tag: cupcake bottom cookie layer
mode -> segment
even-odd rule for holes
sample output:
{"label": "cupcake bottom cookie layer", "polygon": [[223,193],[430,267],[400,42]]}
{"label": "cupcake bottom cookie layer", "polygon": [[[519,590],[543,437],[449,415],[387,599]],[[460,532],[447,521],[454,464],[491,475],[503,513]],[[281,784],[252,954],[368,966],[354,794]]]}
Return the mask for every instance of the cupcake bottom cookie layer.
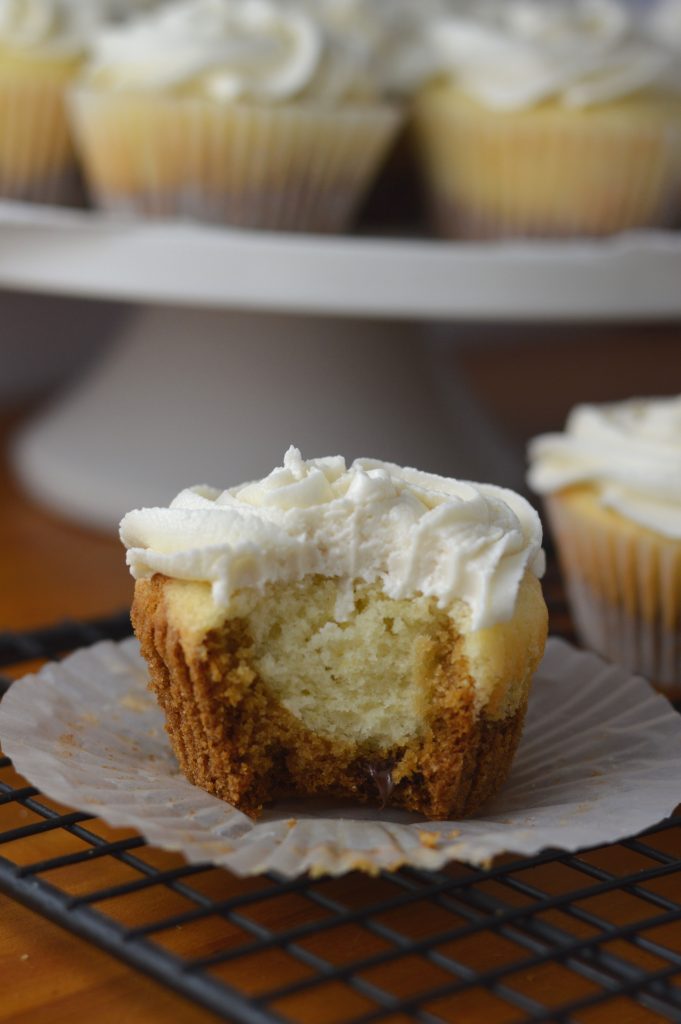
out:
{"label": "cupcake bottom cookie layer", "polygon": [[[168,733],[183,772],[193,782],[254,816],[272,799],[293,795],[315,795],[404,808],[437,820],[473,814],[505,781],[520,737],[532,675],[540,659],[546,632],[545,611],[538,586],[529,585],[518,621],[483,632],[503,631],[502,640],[492,638],[486,663],[482,642],[473,644],[431,600],[389,601],[376,585],[355,584],[353,615],[337,622],[330,613],[332,591],[339,591],[339,581],[314,577],[289,585],[277,585],[268,599],[205,629],[205,616],[196,612],[195,594],[211,593],[206,585],[184,584],[157,576],[137,583],[132,619],[151,673],[151,684],[166,715]],[[475,658],[493,667],[494,681],[475,679]],[[506,651],[506,672],[499,673],[501,647]],[[276,607],[288,609],[277,621],[271,617]],[[303,611],[305,604],[317,610],[310,616]]]}

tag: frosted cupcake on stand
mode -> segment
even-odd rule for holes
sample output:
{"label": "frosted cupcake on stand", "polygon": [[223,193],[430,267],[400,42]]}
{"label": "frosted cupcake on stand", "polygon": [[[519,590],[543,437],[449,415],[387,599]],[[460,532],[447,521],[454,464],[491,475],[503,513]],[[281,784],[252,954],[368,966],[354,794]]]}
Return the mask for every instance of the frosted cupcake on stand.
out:
{"label": "frosted cupcake on stand", "polygon": [[80,195],[74,155],[64,104],[64,92],[82,66],[93,31],[105,21],[122,17],[149,4],[138,0],[0,0],[0,196],[16,199],[49,202],[71,202]]}
{"label": "frosted cupcake on stand", "polygon": [[681,699],[681,397],[635,400],[603,406],[587,405],[577,406],[568,418],[564,432],[537,437],[530,445],[529,485],[542,496],[558,548],[576,629],[584,645],[631,671],[645,675],[673,699]]}
{"label": "frosted cupcake on stand", "polygon": [[431,20],[427,32],[437,76],[418,96],[415,109],[415,126],[437,226],[444,235],[465,237],[544,236],[599,236],[634,228],[671,226],[679,219],[681,167],[681,96],[672,79],[674,58],[667,47],[653,38],[623,3],[613,0],[482,0],[455,14]]}
{"label": "frosted cupcake on stand", "polygon": [[403,118],[399,106],[387,99],[370,41],[361,47],[352,32],[332,31],[306,7],[265,0],[180,0],[125,26],[103,31],[97,36],[93,60],[72,97],[72,115],[87,178],[93,197],[104,209],[156,216],[180,216],[240,226],[285,230],[334,231],[346,229],[386,154]]}

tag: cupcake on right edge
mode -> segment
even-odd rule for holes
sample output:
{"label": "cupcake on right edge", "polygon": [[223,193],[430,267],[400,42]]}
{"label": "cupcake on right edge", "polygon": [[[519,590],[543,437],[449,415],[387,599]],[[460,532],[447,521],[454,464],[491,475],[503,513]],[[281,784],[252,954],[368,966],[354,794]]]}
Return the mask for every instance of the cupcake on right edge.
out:
{"label": "cupcake on right edge", "polygon": [[413,124],[436,228],[443,236],[469,238],[604,236],[630,229],[671,227],[681,215],[681,94],[675,72],[676,56],[619,0],[477,0],[442,18],[431,19],[426,34],[432,57],[432,78],[416,96]]}
{"label": "cupcake on right edge", "polygon": [[681,397],[634,399],[620,403],[577,406],[569,415],[564,432],[539,436],[529,446],[530,469],[528,479],[531,488],[544,498],[547,515],[558,550],[575,627],[582,644],[633,672],[642,674],[673,700],[681,700]]}

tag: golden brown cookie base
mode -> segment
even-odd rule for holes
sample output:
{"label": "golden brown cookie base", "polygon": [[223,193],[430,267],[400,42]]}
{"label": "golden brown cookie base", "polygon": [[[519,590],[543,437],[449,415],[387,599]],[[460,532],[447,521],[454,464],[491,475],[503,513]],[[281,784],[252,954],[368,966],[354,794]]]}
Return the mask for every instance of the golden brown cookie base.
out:
{"label": "golden brown cookie base", "polygon": [[280,704],[249,665],[249,638],[241,621],[229,620],[221,630],[208,635],[203,645],[186,650],[178,631],[169,624],[164,601],[164,577],[137,583],[132,620],[151,673],[151,685],[166,715],[167,729],[180,766],[190,781],[252,815],[258,815],[263,805],[286,794],[328,796],[381,804],[388,771],[393,784],[388,803],[437,819],[458,818],[474,813],[505,781],[521,734],[530,677],[524,683],[524,698],[511,715],[496,722],[475,712],[474,686],[461,655],[461,641],[452,630],[437,639],[433,653],[433,685],[430,710],[420,734],[408,742],[383,750],[342,742],[312,732]]}

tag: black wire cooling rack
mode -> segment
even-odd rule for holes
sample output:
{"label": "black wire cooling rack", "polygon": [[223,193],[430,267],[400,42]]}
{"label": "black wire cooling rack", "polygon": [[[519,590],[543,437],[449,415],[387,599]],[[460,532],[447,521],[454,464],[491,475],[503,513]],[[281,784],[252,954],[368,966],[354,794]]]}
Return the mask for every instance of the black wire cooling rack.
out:
{"label": "black wire cooling rack", "polygon": [[[5,758],[0,760],[0,890],[229,1021],[259,1024],[287,1021],[297,1024],[390,1024],[483,1021],[487,1024],[601,1024],[653,1024],[657,1021],[681,1021],[681,816],[674,817],[634,839],[574,856],[550,851],[531,859],[504,858],[486,871],[454,865],[438,873],[409,869],[372,878],[355,874],[343,878],[285,881],[273,875],[244,881],[208,865],[191,865],[153,850],[138,835],[119,838],[90,815],[64,810],[23,782]],[[104,638],[118,639],[130,632],[126,616],[85,624],[69,624],[28,634],[0,636],[0,665],[16,667],[26,661],[58,656],[75,647]],[[553,586],[553,631],[567,633],[569,624]]]}

